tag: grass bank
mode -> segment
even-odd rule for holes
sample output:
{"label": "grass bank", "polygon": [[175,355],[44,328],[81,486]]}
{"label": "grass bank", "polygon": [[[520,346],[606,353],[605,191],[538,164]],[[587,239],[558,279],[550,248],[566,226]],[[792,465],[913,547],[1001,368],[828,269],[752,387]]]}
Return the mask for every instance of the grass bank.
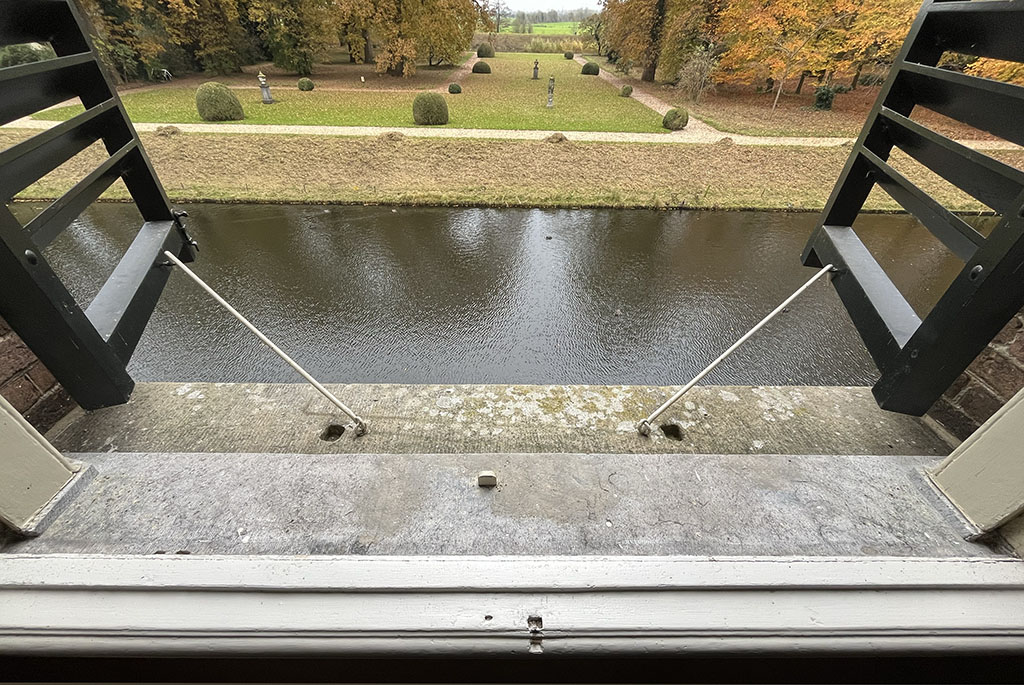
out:
{"label": "grass bank", "polygon": [[[724,144],[703,145],[576,143],[427,139],[354,138],[204,134],[159,135],[143,133],[141,137],[170,196],[176,201],[195,200],[254,202],[365,203],[561,207],[665,207],[816,210],[823,207],[849,152],[844,148],[748,147]],[[22,198],[52,198],[60,195],[102,159],[103,152],[94,146],[21,193]],[[930,179],[915,179],[947,205],[961,211],[978,211],[980,206],[951,187]],[[876,191],[869,200],[868,209],[893,210],[899,207],[883,193]],[[30,131],[0,130],[0,150],[30,135]],[[996,153],[1011,164],[1024,165],[1024,151]],[[106,197],[126,197],[125,189],[118,183]]]}
{"label": "grass bank", "polygon": [[[486,60],[492,68],[492,74],[467,74],[461,78],[463,93],[456,95],[444,94],[450,109],[449,127],[521,130],[664,132],[659,115],[633,99],[620,97],[617,89],[597,77],[580,75],[580,65],[557,54],[504,53]],[[233,91],[240,97],[246,117],[240,124],[260,124],[413,127],[412,111],[413,91],[316,89],[305,93],[290,85],[272,89],[276,104],[261,105],[259,89],[254,86]],[[138,92],[126,92],[122,97],[130,117],[137,122],[164,123],[201,123],[194,104],[194,87],[179,87],[172,84]],[[64,120],[83,111],[82,106],[70,106],[44,111],[34,116],[39,119]],[[546,108],[548,77],[552,75],[556,77],[555,108]],[[532,69],[535,60],[539,61],[540,78],[532,81]],[[228,130],[233,122],[223,122]]]}

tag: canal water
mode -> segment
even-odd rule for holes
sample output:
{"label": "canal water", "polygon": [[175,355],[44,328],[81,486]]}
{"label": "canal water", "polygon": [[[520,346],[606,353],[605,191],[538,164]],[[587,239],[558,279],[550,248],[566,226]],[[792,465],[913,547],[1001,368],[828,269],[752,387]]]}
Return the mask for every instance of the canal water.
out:
{"label": "canal water", "polygon": [[[332,382],[588,384],[679,384],[691,377],[814,273],[799,264],[800,252],[817,219],[815,214],[682,211],[493,209],[251,205],[190,205],[188,224],[202,248],[193,269],[319,379]],[[298,377],[185,277],[173,276],[129,367],[139,381],[294,382]],[[863,385],[873,383],[877,374],[835,291],[822,281],[704,381],[713,384]],[[914,306],[925,314],[959,270],[959,263],[907,216],[865,215],[858,220],[858,232]],[[132,205],[100,204],[93,207],[44,252],[83,307],[92,300],[142,221]],[[26,219],[41,207],[23,204],[15,208]]]}

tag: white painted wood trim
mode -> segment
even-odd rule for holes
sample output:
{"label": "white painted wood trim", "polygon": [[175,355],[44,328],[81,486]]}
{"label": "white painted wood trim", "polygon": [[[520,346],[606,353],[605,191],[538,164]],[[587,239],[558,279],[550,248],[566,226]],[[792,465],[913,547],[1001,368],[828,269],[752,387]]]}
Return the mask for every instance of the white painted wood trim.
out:
{"label": "white painted wood trim", "polygon": [[931,476],[933,482],[979,531],[991,531],[1014,519],[1024,511],[1024,389],[1014,397],[935,469]]}
{"label": "white painted wood trim", "polygon": [[39,518],[61,491],[72,479],[78,469],[67,460],[4,398],[0,396],[0,525],[5,525],[22,534],[32,534],[38,531]]}
{"label": "white painted wood trim", "polygon": [[[0,653],[48,655],[413,655],[517,655],[533,658],[528,647],[538,641],[544,654],[786,653],[790,654],[1024,652],[1024,562],[1007,558],[970,560],[778,558],[753,559],[564,557],[350,557],[292,558],[157,556],[136,557],[0,555]],[[543,618],[542,633],[531,632],[527,622],[533,615]]]}

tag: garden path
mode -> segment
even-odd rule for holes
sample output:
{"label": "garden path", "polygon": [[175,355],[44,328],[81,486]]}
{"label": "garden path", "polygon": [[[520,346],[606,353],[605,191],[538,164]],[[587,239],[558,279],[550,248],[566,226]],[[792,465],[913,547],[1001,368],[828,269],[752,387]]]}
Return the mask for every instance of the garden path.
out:
{"label": "garden path", "polygon": [[[171,125],[184,133],[265,134],[355,137],[376,136],[391,132],[397,132],[409,137],[523,140],[541,140],[561,131],[417,127],[268,125],[224,123],[196,124],[180,123]],[[853,144],[851,138],[754,136],[721,132],[692,116],[685,130],[662,133],[596,132],[571,131],[563,132],[570,142],[704,144],[714,143],[756,146],[835,147]],[[1019,146],[1003,141],[960,141],[976,150],[1017,150]],[[48,129],[62,122],[23,118],[7,124],[8,128]],[[153,123],[136,123],[135,128],[140,131],[151,132],[169,125]]]}

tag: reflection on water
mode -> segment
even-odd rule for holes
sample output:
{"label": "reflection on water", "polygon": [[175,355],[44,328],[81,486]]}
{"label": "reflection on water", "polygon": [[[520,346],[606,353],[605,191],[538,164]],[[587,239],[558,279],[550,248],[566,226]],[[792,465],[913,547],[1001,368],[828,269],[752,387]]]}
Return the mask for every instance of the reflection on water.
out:
{"label": "reflection on water", "polygon": [[[207,205],[192,205],[189,224],[202,249],[194,270],[316,376],[330,382],[605,384],[676,384],[688,379],[814,273],[799,264],[800,252],[816,218],[813,214],[698,212]],[[295,375],[189,281],[173,277],[130,366],[131,373],[140,381],[295,381]],[[823,281],[705,381],[720,384],[871,384],[877,374],[834,291]],[[139,226],[138,215],[131,205],[97,204],[45,252],[83,306],[93,297]],[[960,266],[910,218],[867,215],[858,220],[857,229],[914,305],[925,312]]]}

